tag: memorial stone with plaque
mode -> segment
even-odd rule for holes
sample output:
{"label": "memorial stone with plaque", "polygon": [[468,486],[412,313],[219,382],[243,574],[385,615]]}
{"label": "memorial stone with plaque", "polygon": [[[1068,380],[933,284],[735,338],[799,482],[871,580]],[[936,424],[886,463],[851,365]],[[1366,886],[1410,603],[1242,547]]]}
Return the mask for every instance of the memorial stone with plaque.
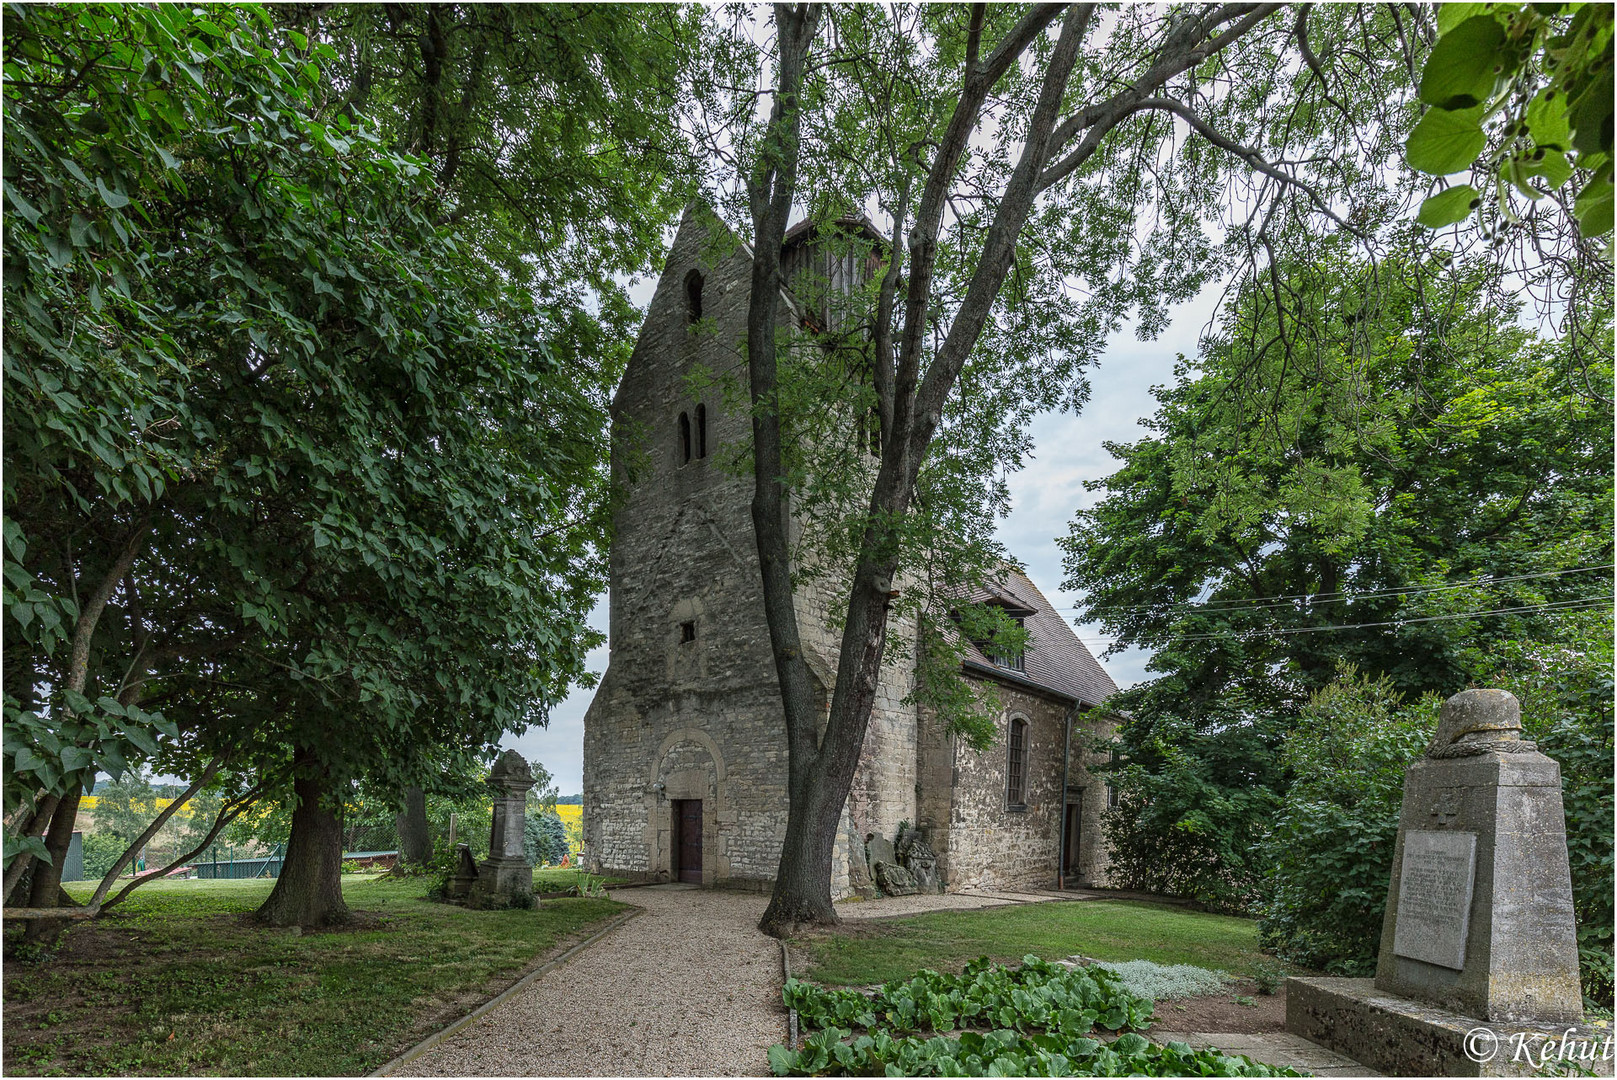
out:
{"label": "memorial stone with plaque", "polygon": [[1438,732],[1425,757],[1408,768],[1375,987],[1471,1016],[1494,1021],[1579,1021],[1583,1015],[1559,765],[1520,737],[1519,706],[1513,696],[1502,690],[1469,690],[1444,704]]}
{"label": "memorial stone with plaque", "polygon": [[1467,1034],[1485,1022],[1499,1039],[1581,1031],[1582,1003],[1559,765],[1522,739],[1517,699],[1503,690],[1468,690],[1444,702],[1436,735],[1426,754],[1407,769],[1375,979],[1292,978],[1287,981],[1287,1030],[1352,1056],[1374,1069],[1392,1075],[1523,1075],[1523,1063],[1501,1054],[1482,1062],[1466,1052]]}

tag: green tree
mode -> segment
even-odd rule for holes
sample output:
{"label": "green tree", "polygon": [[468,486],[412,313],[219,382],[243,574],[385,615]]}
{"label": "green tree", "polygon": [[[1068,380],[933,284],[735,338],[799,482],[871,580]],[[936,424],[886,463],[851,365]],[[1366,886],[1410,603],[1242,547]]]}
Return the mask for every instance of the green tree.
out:
{"label": "green tree", "polygon": [[158,811],[158,794],[145,770],[132,770],[127,773],[97,786],[95,819],[98,832],[118,837],[127,845],[141,835]]}
{"label": "green tree", "polygon": [[[1276,267],[1302,318],[1283,318],[1265,290],[1246,289],[1195,367],[1183,362],[1141,441],[1108,447],[1123,466],[1093,487],[1105,497],[1077,517],[1066,540],[1068,587],[1086,592],[1085,617],[1103,624],[1120,645],[1150,648],[1154,678],[1122,695],[1125,805],[1137,816],[1113,835],[1157,874],[1191,874],[1221,892],[1218,902],[1255,897],[1263,870],[1251,853],[1270,825],[1269,810],[1251,797],[1262,788],[1273,806],[1291,783],[1281,750],[1307,701],[1347,662],[1405,695],[1451,694],[1489,673],[1488,658],[1518,641],[1586,643],[1584,611],[1610,608],[1612,497],[1610,404],[1590,396],[1565,340],[1548,342],[1521,326],[1491,267],[1448,261],[1378,265],[1338,261]],[[1158,846],[1209,826],[1205,795],[1163,782],[1187,766],[1248,810],[1223,826],[1228,836],[1198,850],[1216,861],[1169,871]],[[1610,309],[1588,313],[1610,341]],[[1610,384],[1609,359],[1594,374]]]}
{"label": "green tree", "polygon": [[554,809],[540,810],[530,806],[524,822],[524,850],[526,858],[535,866],[558,863],[568,850],[566,828]]}
{"label": "green tree", "polygon": [[110,871],[127,847],[127,840],[113,833],[95,831],[84,834],[82,842],[83,863],[85,874],[91,878],[98,878]]}
{"label": "green tree", "polygon": [[[666,227],[693,193],[694,165],[677,117],[699,65],[699,11],[674,5],[496,4],[458,5],[287,5],[276,16],[335,49],[319,96],[324,108],[369,118],[385,142],[428,162],[434,183],[424,195],[434,222],[456,224],[458,236],[501,274],[534,290],[543,309],[583,324],[599,319],[609,341],[631,335],[639,316],[627,302],[619,276],[654,272]],[[582,348],[577,363],[598,362]],[[616,373],[598,384],[610,393]]]}
{"label": "green tree", "polygon": [[[1398,12],[1368,7],[1282,9],[1266,4],[1125,9],[1112,21],[1085,4],[914,9],[775,7],[767,63],[773,75],[767,116],[749,90],[727,111],[713,156],[735,170],[723,210],[746,230],[754,256],[746,350],[753,417],[754,524],[788,737],[790,815],[766,931],[835,919],[829,903],[830,846],[861,746],[893,619],[913,616],[948,637],[950,608],[962,585],[992,575],[1002,556],[988,540],[1007,470],[1022,466],[1032,412],[1082,404],[1088,393],[1082,373],[1109,334],[1131,316],[1147,337],[1165,325],[1168,308],[1224,274],[1268,282],[1267,261],[1276,247],[1301,255],[1335,228],[1367,241],[1400,216],[1413,183],[1397,169],[1412,113],[1402,41],[1418,53]],[[860,334],[817,334],[816,349],[800,348],[775,297],[786,218],[799,202],[823,225],[866,210],[893,240],[851,309]],[[824,572],[838,587],[842,639],[828,721],[816,706],[791,600],[794,574]],[[879,460],[856,469],[824,467],[826,441],[813,438],[815,414],[876,428]],[[812,519],[831,550],[812,554],[790,548],[792,515]],[[797,391],[816,355],[829,394]],[[1375,40],[1374,48],[1314,50],[1312,44]],[[934,686],[934,702],[966,700]]]}
{"label": "green tree", "polygon": [[240,790],[292,790],[295,805],[286,871],[263,911],[271,921],[315,923],[340,916],[338,794],[356,776],[394,787],[485,758],[503,733],[540,720],[583,674],[583,656],[596,637],[583,620],[602,581],[602,403],[566,363],[575,344],[524,292],[498,281],[425,212],[430,191],[421,161],[388,150],[362,120],[314,111],[333,50],[275,28],[260,8],[22,7],[6,17],[5,449],[7,811],[21,837],[70,831],[78,786],[97,768],[116,774],[134,761],[195,778],[224,767]]}

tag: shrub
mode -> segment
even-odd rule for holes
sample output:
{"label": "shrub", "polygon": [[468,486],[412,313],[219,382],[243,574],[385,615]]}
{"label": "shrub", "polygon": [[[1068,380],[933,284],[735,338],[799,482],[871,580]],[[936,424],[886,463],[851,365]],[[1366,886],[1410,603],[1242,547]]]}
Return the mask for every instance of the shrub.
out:
{"label": "shrub", "polygon": [[1252,976],[1259,994],[1267,996],[1274,995],[1283,983],[1286,977],[1284,970],[1271,964],[1258,964],[1252,970]]}
{"label": "shrub", "polygon": [[1370,679],[1345,666],[1335,682],[1314,694],[1284,748],[1282,759],[1294,779],[1260,853],[1266,870],[1260,941],[1286,960],[1341,975],[1364,976],[1375,970],[1407,765],[1423,752],[1435,727],[1438,700],[1432,695],[1408,707],[1387,678]]}
{"label": "shrub", "polygon": [[1269,734],[1232,710],[1224,727],[1213,731],[1179,718],[1157,718],[1148,725],[1134,722],[1122,731],[1123,749],[1130,762],[1110,775],[1118,796],[1117,805],[1102,815],[1102,827],[1112,855],[1109,877],[1116,886],[1193,899],[1209,910],[1244,914],[1258,897],[1262,869],[1253,854],[1268,831],[1278,800],[1273,788],[1279,781]]}
{"label": "shrub", "polygon": [[1145,959],[1125,962],[1101,962],[1094,965],[1116,974],[1121,985],[1130,992],[1155,1001],[1188,997],[1221,992],[1230,980],[1224,972],[1211,970],[1188,964],[1161,965]]}

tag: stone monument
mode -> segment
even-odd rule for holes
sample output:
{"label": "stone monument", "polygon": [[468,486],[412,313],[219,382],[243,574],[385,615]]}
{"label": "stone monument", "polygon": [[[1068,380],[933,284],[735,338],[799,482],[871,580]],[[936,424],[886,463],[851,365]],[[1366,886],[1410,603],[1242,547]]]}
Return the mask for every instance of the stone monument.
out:
{"label": "stone monument", "polygon": [[456,870],[446,880],[444,886],[444,899],[463,904],[469,897],[478,875],[477,867],[467,844],[455,844]]}
{"label": "stone monument", "polygon": [[914,878],[918,892],[924,894],[937,894],[943,892],[937,872],[937,856],[916,832],[910,831],[904,836],[904,842],[900,846],[899,857],[902,865]]}
{"label": "stone monument", "polygon": [[[1444,702],[1436,735],[1426,754],[1407,769],[1375,979],[1288,979],[1287,1030],[1355,1057],[1371,1068],[1394,1075],[1512,1075],[1532,1072],[1507,1045],[1516,1032],[1559,1038],[1583,1017],[1559,766],[1521,738],[1519,704],[1502,690],[1468,690]],[[1485,1024],[1503,1041],[1487,1062],[1466,1051],[1466,1034]]]}
{"label": "stone monument", "polygon": [[495,762],[487,782],[494,791],[489,857],[480,865],[469,895],[470,906],[483,908],[528,907],[533,905],[532,868],[526,857],[524,847],[524,829],[527,791],[536,784],[527,762],[515,750],[505,750]]}

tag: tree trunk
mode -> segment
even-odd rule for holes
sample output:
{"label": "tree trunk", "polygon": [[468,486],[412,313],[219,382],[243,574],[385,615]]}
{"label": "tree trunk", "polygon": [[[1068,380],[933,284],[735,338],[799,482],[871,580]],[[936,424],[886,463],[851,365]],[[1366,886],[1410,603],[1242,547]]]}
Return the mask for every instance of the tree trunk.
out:
{"label": "tree trunk", "polygon": [[[28,906],[34,908],[71,907],[74,903],[61,887],[61,876],[71,841],[81,796],[81,792],[75,786],[61,800],[57,806],[45,839],[46,848],[51,858],[50,864],[37,859],[33,867]],[[25,941],[52,944],[66,926],[61,919],[30,920],[25,933]]]}
{"label": "tree trunk", "polygon": [[428,864],[431,860],[433,851],[423,791],[419,787],[410,786],[405,789],[403,810],[396,817],[399,842],[399,863]]}
{"label": "tree trunk", "polygon": [[810,926],[839,923],[830,896],[830,869],[847,786],[830,783],[811,773],[800,797],[793,797],[789,802],[787,829],[770,902],[758,926],[769,936],[787,938]]}
{"label": "tree trunk", "polygon": [[[778,88],[760,166],[748,183],[755,227],[753,289],[749,307],[748,356],[754,411],[754,525],[763,579],[765,607],[780,676],[788,740],[789,802],[788,823],[772,898],[759,927],[772,936],[786,936],[804,924],[837,922],[830,898],[830,870],[837,829],[863,744],[881,671],[896,562],[895,521],[903,519],[946,398],[1003,282],[1017,236],[1030,210],[1060,104],[1093,8],[1084,6],[1071,10],[1047,66],[1027,141],[998,209],[961,310],[953,321],[939,356],[920,381],[920,358],[938,236],[950,181],[992,87],[1063,8],[1053,3],[1029,10],[987,59],[978,60],[984,9],[974,8],[962,92],[929,173],[908,243],[910,259],[909,300],[897,364],[892,367],[891,405],[883,403],[883,450],[851,589],[829,717],[821,737],[793,679],[803,667],[793,606],[788,561],[789,509],[780,466],[781,427],[775,389],[776,278],[782,229],[794,194],[798,146],[797,97],[814,24],[777,4],[776,23],[780,45]],[[896,287],[897,275],[888,270],[883,293]],[[880,357],[876,368],[885,374],[889,360]]]}
{"label": "tree trunk", "polygon": [[754,251],[748,313],[747,340],[750,392],[753,405],[754,493],[751,510],[762,579],[764,606],[781,693],[788,746],[788,834],[771,903],[759,926],[768,933],[804,922],[837,922],[829,897],[830,848],[826,846],[823,873],[815,866],[816,845],[791,839],[815,834],[818,816],[808,808],[820,785],[815,782],[817,720],[810,677],[799,636],[790,571],[789,498],[783,479],[776,350],[780,251],[795,192],[800,124],[799,89],[822,10],[817,6],[776,4],[775,19],[779,49],[778,86],[763,147],[747,185],[754,228]]}
{"label": "tree trunk", "polygon": [[294,792],[296,804],[293,812],[290,837],[279,877],[269,897],[256,913],[258,918],[271,925],[317,927],[346,920],[349,913],[342,896],[341,879],[342,831],[339,817],[330,808],[334,787],[329,770],[301,748],[297,753]]}

